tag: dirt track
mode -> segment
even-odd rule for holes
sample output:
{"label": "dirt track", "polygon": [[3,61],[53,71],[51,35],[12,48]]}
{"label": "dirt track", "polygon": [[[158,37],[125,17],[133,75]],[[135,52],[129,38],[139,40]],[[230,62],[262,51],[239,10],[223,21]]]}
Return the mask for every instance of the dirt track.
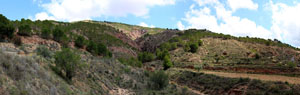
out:
{"label": "dirt track", "polygon": [[268,75],[258,74],[254,74],[238,73],[232,73],[222,72],[206,71],[200,71],[206,74],[211,74],[219,76],[234,78],[240,78],[240,77],[244,78],[257,79],[267,81],[276,81],[287,82],[293,84],[300,84],[300,78],[298,77],[290,77],[286,76],[274,75]]}

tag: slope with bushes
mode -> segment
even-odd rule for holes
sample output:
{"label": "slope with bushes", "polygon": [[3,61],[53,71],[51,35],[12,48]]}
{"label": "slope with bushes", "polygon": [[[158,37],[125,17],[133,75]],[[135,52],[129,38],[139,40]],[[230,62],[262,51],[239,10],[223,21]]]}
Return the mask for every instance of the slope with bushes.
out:
{"label": "slope with bushes", "polygon": [[[5,16],[0,15],[0,81],[0,95],[12,94],[31,95],[50,93],[48,94],[72,95],[76,94],[91,95],[99,94],[102,95],[125,95],[129,94],[146,95],[164,95],[168,94],[173,95],[191,95],[203,93],[210,94],[220,94],[231,93],[241,89],[243,93],[252,94],[278,94],[278,90],[283,92],[279,94],[298,94],[299,86],[286,83],[269,82],[246,79],[227,78],[199,73],[192,72],[186,69],[222,71],[220,72],[226,72],[277,74],[298,77],[300,69],[298,67],[300,60],[299,49],[276,40],[267,40],[258,38],[242,37],[237,37],[221,34],[211,32],[207,30],[199,30],[193,29],[182,31],[175,29],[149,28],[119,23],[109,22],[87,21],[69,22],[47,21],[32,21],[28,19],[24,19],[13,21],[8,20]],[[183,71],[173,70],[180,67]],[[260,91],[263,93],[255,93]]]}

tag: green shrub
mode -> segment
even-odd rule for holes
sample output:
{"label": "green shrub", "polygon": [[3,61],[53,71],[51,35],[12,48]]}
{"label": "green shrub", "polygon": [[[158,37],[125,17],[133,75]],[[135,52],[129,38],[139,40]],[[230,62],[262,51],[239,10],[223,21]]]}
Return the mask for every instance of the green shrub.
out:
{"label": "green shrub", "polygon": [[289,68],[294,68],[298,65],[296,63],[292,62],[288,62],[287,65]]}
{"label": "green shrub", "polygon": [[44,28],[42,31],[41,37],[45,39],[51,39],[51,30],[47,28]]}
{"label": "green shrub", "polygon": [[204,67],[202,65],[194,65],[194,67],[198,72]]}
{"label": "green shrub", "polygon": [[198,40],[198,45],[200,46],[204,45],[203,44],[202,40]]}
{"label": "green shrub", "polygon": [[159,49],[159,52],[158,50],[156,54],[157,58],[157,59],[162,60],[164,60],[164,57],[167,56],[169,57],[170,55],[168,51],[169,50],[163,50],[162,53]]}
{"label": "green shrub", "polygon": [[170,45],[170,47],[171,45],[170,50],[175,50],[177,47],[177,43],[171,43]]}
{"label": "green shrub", "polygon": [[255,53],[255,59],[260,59],[260,55],[257,53]]}
{"label": "green shrub", "polygon": [[158,59],[159,55],[161,55],[162,53],[162,52],[158,47],[155,52],[155,54],[157,57]]}
{"label": "green shrub", "polygon": [[185,52],[189,52],[191,49],[189,44],[185,44],[183,48]]}
{"label": "green shrub", "polygon": [[197,43],[194,43],[190,44],[189,48],[190,46],[190,52],[195,53],[198,51],[198,44]]}
{"label": "green shrub", "polygon": [[139,60],[144,63],[145,62],[149,62],[154,60],[155,58],[155,57],[152,53],[148,52],[143,52],[139,54],[138,57]]}
{"label": "green shrub", "polygon": [[32,30],[30,25],[21,25],[19,28],[18,35],[25,36],[31,36],[32,34]]}
{"label": "green shrub", "polygon": [[104,44],[100,43],[97,45],[98,50],[98,54],[101,55],[111,57],[112,55],[109,51],[108,49]]}
{"label": "green shrub", "polygon": [[171,41],[168,42],[178,42],[182,41],[179,37],[175,37],[169,40]]}
{"label": "green shrub", "polygon": [[93,54],[96,55],[98,54],[98,48],[96,43],[92,41],[91,41],[88,43],[87,50],[88,51]]}
{"label": "green shrub", "polygon": [[85,38],[82,36],[78,36],[76,40],[75,41],[75,46],[80,47],[78,48],[83,48],[85,44]]}
{"label": "green shrub", "polygon": [[150,80],[152,83],[153,84],[149,86],[153,89],[160,90],[168,86],[169,82],[169,78],[167,74],[163,71],[157,71],[150,74]]}
{"label": "green shrub", "polygon": [[173,65],[173,64],[170,59],[169,56],[165,56],[164,58],[164,62],[163,60],[164,64],[163,62],[164,70],[166,70],[172,67]]}
{"label": "green shrub", "polygon": [[90,41],[87,47],[87,51],[88,51],[93,54],[96,55],[100,55],[110,57],[112,57],[112,54],[104,44],[100,43],[96,44],[95,42],[91,41]]}
{"label": "green shrub", "polygon": [[117,59],[123,64],[128,65],[135,67],[142,67],[143,63],[142,65],[142,62],[137,59],[133,57],[132,57],[128,59],[122,58]]}
{"label": "green shrub", "polygon": [[13,38],[14,34],[14,28],[10,23],[10,22],[6,17],[1,14],[0,15],[0,41],[2,39],[9,38],[9,39]]}
{"label": "green shrub", "polygon": [[42,56],[46,58],[51,58],[52,57],[51,53],[47,47],[43,46],[39,46],[36,50],[37,54]]}
{"label": "green shrub", "polygon": [[65,79],[69,82],[73,81],[72,80],[72,77],[76,76],[75,75],[76,70],[79,69],[80,59],[80,55],[79,55],[75,53],[71,50],[68,48],[63,48],[62,51],[56,52],[55,57],[55,66],[56,70],[55,71]]}
{"label": "green shrub", "polygon": [[66,40],[66,34],[59,28],[55,28],[53,32],[53,37],[55,41],[59,42],[63,42],[63,40]]}
{"label": "green shrub", "polygon": [[170,50],[171,48],[171,47],[170,43],[166,42],[167,43],[163,43],[160,47],[161,50]]}

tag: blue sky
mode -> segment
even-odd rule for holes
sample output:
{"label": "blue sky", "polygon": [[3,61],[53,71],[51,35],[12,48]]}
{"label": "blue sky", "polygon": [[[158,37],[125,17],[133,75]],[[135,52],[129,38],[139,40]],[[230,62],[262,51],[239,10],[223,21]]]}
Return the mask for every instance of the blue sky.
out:
{"label": "blue sky", "polygon": [[182,30],[192,28],[202,29],[205,28],[215,32],[234,35],[235,36],[244,36],[257,37],[269,39],[278,39],[283,42],[290,44],[297,47],[300,47],[300,19],[299,21],[300,13],[296,10],[300,10],[300,0],[0,0],[0,13],[12,20],[18,20],[22,18],[28,18],[34,20],[38,19],[43,20],[47,19],[63,21],[74,21],[90,19],[90,20],[107,21],[119,22],[150,27],[173,28],[178,28]]}

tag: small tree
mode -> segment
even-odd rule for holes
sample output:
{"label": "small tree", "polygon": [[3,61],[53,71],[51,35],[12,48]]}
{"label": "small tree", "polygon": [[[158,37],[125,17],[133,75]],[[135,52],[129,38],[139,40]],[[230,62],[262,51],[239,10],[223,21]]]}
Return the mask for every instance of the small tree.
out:
{"label": "small tree", "polygon": [[41,37],[45,39],[51,39],[51,30],[47,28],[44,28],[42,31]]}
{"label": "small tree", "polygon": [[144,63],[145,62],[149,62],[155,59],[155,57],[152,53],[148,52],[142,52],[144,53],[140,53],[138,56],[138,59]]}
{"label": "small tree", "polygon": [[99,56],[100,55],[107,56],[111,57],[111,54],[108,49],[104,44],[100,43],[97,45],[98,51]]}
{"label": "small tree", "polygon": [[183,48],[185,52],[189,52],[191,49],[189,44],[185,44]]}
{"label": "small tree", "polygon": [[98,54],[98,49],[96,48],[98,48],[96,43],[92,41],[91,41],[88,43],[87,50],[88,51],[93,54],[96,55]]}
{"label": "small tree", "polygon": [[55,41],[62,42],[64,36],[66,36],[64,32],[59,28],[55,28],[53,32],[53,37]]}
{"label": "small tree", "polygon": [[198,51],[198,44],[197,43],[193,43],[191,44],[190,45],[190,52],[195,53]]}
{"label": "small tree", "polygon": [[168,51],[169,50],[164,49],[162,52],[158,53],[157,54],[157,58],[161,60],[164,60],[164,57],[167,56],[169,57],[170,55]]}
{"label": "small tree", "polygon": [[76,40],[75,41],[75,45],[80,48],[83,48],[85,44],[85,38],[82,36],[78,36]]}
{"label": "small tree", "polygon": [[76,76],[75,75],[76,70],[79,68],[80,60],[80,56],[75,53],[68,48],[63,48],[62,51],[57,52],[55,55],[55,64],[56,72],[68,81],[72,81],[72,77]]}
{"label": "small tree", "polygon": [[171,48],[170,42],[169,44],[168,42],[163,44],[159,47],[163,50],[165,49],[166,50],[170,50]]}
{"label": "small tree", "polygon": [[151,87],[154,89],[159,90],[160,90],[168,86],[169,82],[169,78],[167,74],[163,71],[155,71],[157,72],[153,72],[150,76],[150,80],[152,83]]}
{"label": "small tree", "polygon": [[21,25],[19,28],[18,35],[25,36],[31,36],[32,35],[32,31],[31,26],[26,24],[27,25]]}
{"label": "small tree", "polygon": [[112,54],[104,44],[100,43],[96,44],[95,42],[91,41],[90,41],[87,47],[87,51],[88,51],[93,54],[96,55],[104,55],[102,56],[112,57]]}
{"label": "small tree", "polygon": [[0,15],[0,39],[2,39],[9,38],[9,39],[13,38],[14,32],[14,28],[10,23],[10,22],[6,17],[1,14]]}
{"label": "small tree", "polygon": [[202,40],[198,40],[198,45],[200,46],[204,45],[203,44]]}
{"label": "small tree", "polygon": [[169,56],[165,56],[164,59],[164,64],[163,62],[164,70],[166,70],[173,66],[173,64],[170,59]]}

